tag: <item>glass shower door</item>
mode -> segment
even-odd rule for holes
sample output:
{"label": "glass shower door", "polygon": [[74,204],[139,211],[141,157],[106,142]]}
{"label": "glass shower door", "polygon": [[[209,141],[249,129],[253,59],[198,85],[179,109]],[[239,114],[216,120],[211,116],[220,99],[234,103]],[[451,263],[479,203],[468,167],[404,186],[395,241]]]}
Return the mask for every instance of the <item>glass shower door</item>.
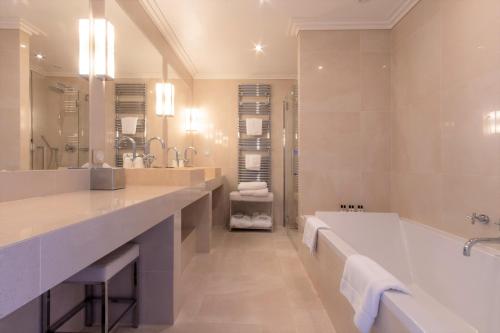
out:
{"label": "glass shower door", "polygon": [[60,167],[74,168],[79,167],[88,160],[88,83],[80,78],[46,76],[32,70],[31,76],[32,144],[32,169],[56,169]]}
{"label": "glass shower door", "polygon": [[284,223],[285,227],[294,229],[297,228],[298,204],[298,174],[299,170],[298,159],[298,100],[297,87],[295,86],[285,99],[283,105],[284,109],[283,116],[283,122],[284,126],[283,131],[283,146],[284,168]]}

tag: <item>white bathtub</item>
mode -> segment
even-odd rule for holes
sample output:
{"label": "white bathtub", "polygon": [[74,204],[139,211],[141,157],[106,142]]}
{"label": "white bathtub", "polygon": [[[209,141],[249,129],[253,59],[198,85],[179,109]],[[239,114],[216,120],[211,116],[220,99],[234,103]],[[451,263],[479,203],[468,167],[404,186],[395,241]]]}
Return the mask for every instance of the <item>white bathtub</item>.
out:
{"label": "white bathtub", "polygon": [[[500,333],[500,258],[498,252],[477,245],[473,248],[471,257],[463,257],[462,250],[465,240],[429,227],[399,218],[397,214],[317,212],[316,216],[328,224],[332,230],[321,230],[317,257],[322,250],[324,259],[326,254],[337,265],[341,265],[350,254],[358,253],[370,257],[406,284],[411,289],[412,295],[390,292],[384,293],[379,316],[393,319],[378,318],[373,332],[388,333],[414,332],[441,333],[460,333],[464,332]],[[325,270],[326,265],[316,258],[302,254],[307,270]],[[336,307],[341,303],[347,306],[345,301],[335,292],[337,299],[329,301]],[[343,267],[327,268],[333,272],[328,274],[339,275]],[[328,293],[323,285],[320,293]],[[386,324],[394,321],[394,317],[398,324]],[[330,284],[329,288],[340,288]],[[338,275],[334,280],[338,282]],[[333,324],[337,326],[333,318]]]}

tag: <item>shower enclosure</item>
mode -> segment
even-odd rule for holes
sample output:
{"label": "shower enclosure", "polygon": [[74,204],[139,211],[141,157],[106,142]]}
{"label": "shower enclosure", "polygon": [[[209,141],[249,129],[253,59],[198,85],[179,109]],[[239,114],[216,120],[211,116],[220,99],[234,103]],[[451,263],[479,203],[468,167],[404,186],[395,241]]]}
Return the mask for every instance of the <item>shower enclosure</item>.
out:
{"label": "shower enclosure", "polygon": [[298,174],[299,170],[298,159],[298,97],[297,88],[295,85],[283,101],[283,148],[284,170],[284,223],[285,227],[294,229],[297,228],[298,204]]}
{"label": "shower enclosure", "polygon": [[31,96],[32,128],[31,141],[32,145],[31,164],[32,169],[56,169],[60,167],[75,168],[79,167],[88,162],[88,82],[78,77],[56,77],[46,76],[31,70],[30,92]]}

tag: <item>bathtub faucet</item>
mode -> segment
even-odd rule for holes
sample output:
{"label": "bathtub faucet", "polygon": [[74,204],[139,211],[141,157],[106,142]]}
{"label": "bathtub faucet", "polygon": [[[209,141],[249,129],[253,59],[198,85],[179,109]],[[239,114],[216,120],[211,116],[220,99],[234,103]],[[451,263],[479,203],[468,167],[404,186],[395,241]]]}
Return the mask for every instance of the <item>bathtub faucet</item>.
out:
{"label": "bathtub faucet", "polygon": [[472,247],[477,243],[487,242],[492,243],[500,243],[500,237],[496,238],[473,238],[467,241],[464,246],[463,251],[463,255],[469,257],[471,252]]}

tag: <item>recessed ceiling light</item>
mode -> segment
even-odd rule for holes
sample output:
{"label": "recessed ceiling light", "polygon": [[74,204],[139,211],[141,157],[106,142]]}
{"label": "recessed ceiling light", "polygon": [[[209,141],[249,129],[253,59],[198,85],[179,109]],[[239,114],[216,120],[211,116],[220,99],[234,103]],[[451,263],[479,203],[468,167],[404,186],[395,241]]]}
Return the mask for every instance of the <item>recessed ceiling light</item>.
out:
{"label": "recessed ceiling light", "polygon": [[319,65],[318,68],[318,70],[322,70],[325,68],[321,65]]}
{"label": "recessed ceiling light", "polygon": [[36,53],[35,56],[37,59],[41,60],[45,59],[45,56],[41,53]]}
{"label": "recessed ceiling light", "polygon": [[255,44],[254,48],[255,52],[259,54],[259,53],[263,53],[264,49],[263,45],[260,43],[256,44]]}
{"label": "recessed ceiling light", "polygon": [[20,44],[21,49],[22,48],[26,48],[27,46],[28,45],[21,43],[23,44]]}

